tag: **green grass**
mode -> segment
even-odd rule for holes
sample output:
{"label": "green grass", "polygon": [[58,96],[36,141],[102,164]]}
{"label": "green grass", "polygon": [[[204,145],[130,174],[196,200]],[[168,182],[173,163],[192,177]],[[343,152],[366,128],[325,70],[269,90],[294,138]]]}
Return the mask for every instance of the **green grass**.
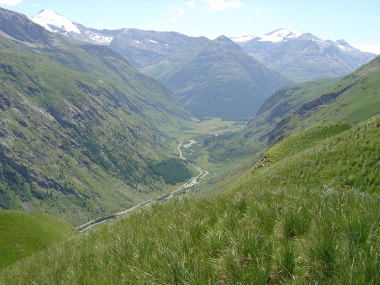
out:
{"label": "green grass", "polygon": [[313,126],[308,128],[302,132],[294,135],[278,143],[264,153],[264,156],[272,162],[281,160],[288,156],[290,156],[307,149],[312,147],[320,143],[325,140],[338,134],[351,128],[349,124],[335,123],[326,123]]}
{"label": "green grass", "polygon": [[211,119],[198,121],[189,121],[185,122],[182,129],[174,128],[166,128],[165,132],[171,136],[176,138],[176,140],[172,142],[171,147],[173,155],[178,155],[178,143],[192,139],[194,139],[198,142],[188,149],[182,149],[184,156],[196,162],[202,167],[212,173],[202,180],[200,187],[193,189],[197,192],[202,192],[217,181],[232,171],[248,158],[229,159],[229,161],[215,162],[210,161],[210,154],[204,146],[204,141],[210,137],[214,137],[226,134],[235,133],[244,128],[245,124],[244,122],[232,121],[225,121],[219,118],[215,118]]}
{"label": "green grass", "polygon": [[257,117],[252,121],[251,126],[255,126],[257,128],[266,121],[270,123],[278,121],[285,115],[290,112],[293,111],[307,101],[317,97],[326,89],[339,82],[342,78],[328,78],[319,80],[306,82],[304,83],[287,86],[279,90],[266,100],[260,109]]}
{"label": "green grass", "polygon": [[380,98],[379,94],[380,78],[380,69],[379,67],[380,57],[377,57],[369,63],[363,66],[354,72],[342,78],[338,83],[334,84],[326,89],[317,97],[312,99],[292,112],[294,113],[280,119],[269,136],[269,140],[273,141],[280,140],[285,137],[298,132],[310,126],[323,122],[339,122],[355,124],[365,120],[379,113],[380,107]]}
{"label": "green grass", "polygon": [[[103,225],[74,240],[37,254],[1,272],[0,284],[23,284],[27,283],[48,284],[286,284],[379,284],[380,276],[378,255],[380,248],[379,224],[380,218],[379,182],[380,130],[380,117],[379,116],[345,131],[338,126],[336,131],[331,125],[320,126],[313,130],[308,129],[304,137],[308,138],[303,146],[302,140],[290,138],[284,141],[281,147],[271,149],[282,154],[267,164],[252,168],[221,195],[205,199],[185,198],[151,206],[123,219]],[[299,152],[293,151],[289,144],[299,144]],[[328,135],[322,136],[324,126]]]}
{"label": "green grass", "polygon": [[11,210],[0,210],[0,229],[1,233],[0,238],[0,268],[4,268],[17,261],[34,253],[35,252],[48,248],[54,244],[61,242],[69,238],[75,233],[75,229],[68,223],[57,218],[44,213],[34,212],[36,213],[29,213]]}
{"label": "green grass", "polygon": [[264,102],[256,116],[249,122],[245,128],[239,131],[233,136],[227,139],[220,137],[213,140],[207,147],[211,157],[217,161],[225,163],[233,159],[245,160],[249,157],[256,155],[268,146],[268,136],[282,119],[286,116],[288,116],[309,100],[317,98],[325,89],[335,84],[341,80],[339,77],[332,79],[325,79],[287,86],[277,91]]}
{"label": "green grass", "polygon": [[161,84],[150,78],[144,76],[132,67],[119,55],[104,47],[78,44],[60,38],[42,51],[37,46],[29,47],[0,36],[1,69],[0,74],[0,118],[4,123],[0,129],[4,135],[0,145],[0,209],[23,209],[24,202],[31,202],[35,209],[62,217],[77,225],[98,217],[112,214],[155,196],[160,196],[171,187],[161,176],[153,173],[150,166],[177,156],[170,147],[174,139],[160,129],[170,125],[172,129],[179,128],[190,116]]}

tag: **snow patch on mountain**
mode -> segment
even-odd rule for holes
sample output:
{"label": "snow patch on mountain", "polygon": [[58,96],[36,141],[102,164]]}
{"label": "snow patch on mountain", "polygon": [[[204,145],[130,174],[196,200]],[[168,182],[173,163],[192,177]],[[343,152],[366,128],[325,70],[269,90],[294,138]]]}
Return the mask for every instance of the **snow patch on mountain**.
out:
{"label": "snow patch on mountain", "polygon": [[342,50],[347,51],[353,50],[351,49],[353,48],[349,48],[349,47],[338,44],[337,47]]}
{"label": "snow patch on mountain", "polygon": [[79,34],[81,33],[77,26],[72,22],[64,17],[51,10],[44,10],[32,18],[30,19],[34,22],[42,26],[49,31],[54,32],[58,30],[63,30],[67,32],[71,32]]}
{"label": "snow patch on mountain", "polygon": [[109,45],[113,39],[115,37],[109,36],[105,36],[98,33],[95,33],[90,31],[86,31],[87,36],[93,41],[103,45]]}
{"label": "snow patch on mountain", "polygon": [[292,30],[286,29],[278,29],[261,37],[259,41],[268,42],[272,42],[276,43],[279,42],[289,39],[297,38],[303,34]]}

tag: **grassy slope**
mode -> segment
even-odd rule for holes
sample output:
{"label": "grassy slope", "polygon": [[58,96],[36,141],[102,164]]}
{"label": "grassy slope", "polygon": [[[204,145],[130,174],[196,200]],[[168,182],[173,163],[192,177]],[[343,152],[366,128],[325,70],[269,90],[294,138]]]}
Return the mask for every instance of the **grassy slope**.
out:
{"label": "grassy slope", "polygon": [[285,115],[287,115],[299,107],[304,103],[317,97],[327,88],[339,82],[341,78],[331,78],[314,81],[310,81],[305,83],[287,86],[281,89],[268,98],[261,107],[257,116],[250,122],[250,126],[256,129],[265,122],[270,123],[278,122]]}
{"label": "grassy slope", "polygon": [[54,244],[69,238],[76,231],[69,223],[44,213],[29,213],[11,210],[4,210],[0,212],[0,227],[1,231],[0,240],[0,268],[3,268],[37,251],[42,250]]}
{"label": "grassy slope", "polygon": [[[177,103],[161,85],[137,72],[122,59],[111,68],[114,72],[107,72],[108,64],[100,64],[102,56],[93,55],[90,60],[84,51],[77,47],[70,54],[82,50],[81,61],[94,64],[93,72],[82,72],[68,68],[69,64],[64,65],[47,57],[26,51],[25,47],[0,36],[1,67],[0,72],[0,123],[2,136],[0,150],[0,207],[8,209],[21,209],[23,202],[32,201],[35,208],[48,211],[53,214],[64,217],[76,224],[81,223],[89,218],[109,214],[126,208],[149,197],[151,192],[168,188],[160,177],[153,174],[148,165],[178,154],[172,154],[167,145],[171,140],[155,126],[152,122],[164,128],[167,124],[177,129],[183,118],[177,114],[182,108],[176,109]],[[116,61],[112,54],[104,57],[104,61]],[[96,74],[103,70],[108,75],[101,78]]]}
{"label": "grassy slope", "polygon": [[66,282],[72,284],[94,283],[135,284],[272,284],[284,282],[292,284],[316,283],[323,284],[378,284],[380,280],[378,253],[380,249],[379,222],[380,157],[380,117],[378,116],[346,131],[348,125],[330,124],[314,127],[273,147],[266,152],[269,161],[261,160],[224,194],[208,199],[183,199],[153,206],[127,218],[98,228],[82,237],[45,253],[38,254],[2,272],[0,283],[57,283]]}
{"label": "grassy slope", "polygon": [[198,142],[190,147],[192,148],[182,150],[184,156],[190,160],[194,161],[205,169],[211,173],[201,180],[200,184],[189,191],[192,193],[197,192],[197,194],[202,194],[212,185],[218,180],[221,179],[225,180],[226,176],[231,174],[244,160],[240,158],[238,159],[214,163],[210,161],[208,152],[204,145],[203,140],[210,136],[234,133],[242,129],[246,125],[242,122],[228,121],[222,121],[224,120],[214,118],[214,119],[202,121],[188,121],[185,126],[186,126],[186,130],[172,129],[168,129],[170,135],[177,138],[178,142],[172,145],[173,151],[178,151],[178,143],[187,140],[194,139]]}
{"label": "grassy slope", "polygon": [[[127,95],[128,99],[127,102],[135,107],[133,111],[146,120],[146,123],[159,128],[163,125],[173,125],[180,127],[184,119],[188,119],[191,114],[179,104],[172,93],[167,88],[157,81],[142,74],[134,68],[120,55],[112,51],[107,47],[102,46],[86,45],[65,41],[63,45],[56,45],[42,50],[43,53],[71,69],[92,74],[100,81],[106,80],[116,87],[117,92]],[[40,49],[34,49],[38,52]]]}
{"label": "grassy slope", "polygon": [[106,46],[85,44],[73,42],[62,36],[50,32],[33,22],[24,15],[11,11],[0,8],[0,13],[3,20],[0,26],[0,30],[5,34],[4,37],[16,39],[15,41],[10,41],[4,42],[1,38],[1,45],[14,49],[25,50],[49,57],[69,68],[96,76],[98,81],[107,81],[113,85],[118,93],[125,96],[123,103],[126,101],[135,107],[134,112],[140,115],[145,115],[145,119],[156,125],[159,125],[168,121],[172,123],[178,121],[178,117],[185,118],[190,114],[177,103],[172,95],[164,86],[154,79],[145,76],[132,67],[123,57]]}
{"label": "grassy slope", "polygon": [[363,121],[380,112],[380,95],[378,90],[380,85],[380,57],[377,57],[369,63],[363,66],[351,74],[346,76],[337,83],[325,90],[320,96],[305,103],[296,110],[289,116],[287,116],[280,121],[269,136],[269,140],[277,140],[310,126],[320,122],[342,122],[354,124]]}

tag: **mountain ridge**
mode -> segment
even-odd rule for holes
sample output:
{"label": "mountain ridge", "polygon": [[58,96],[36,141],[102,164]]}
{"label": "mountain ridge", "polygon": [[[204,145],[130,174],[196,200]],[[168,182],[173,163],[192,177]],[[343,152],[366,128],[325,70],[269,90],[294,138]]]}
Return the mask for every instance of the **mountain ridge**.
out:
{"label": "mountain ridge", "polygon": [[330,40],[325,41],[309,33],[301,33],[290,30],[283,29],[279,29],[259,37],[246,38],[247,40],[243,40],[236,39],[246,52],[267,66],[291,79],[296,82],[301,82],[330,77],[337,77],[345,75],[353,71],[377,56],[376,55],[361,51],[351,46],[345,40],[339,40],[335,42]]}
{"label": "mountain ridge", "polygon": [[67,37],[72,40],[86,42],[93,44],[109,45],[110,43],[117,34],[121,32],[122,29],[110,30],[105,30],[107,29],[100,30],[86,27],[78,23],[69,20],[63,16],[51,10],[43,10],[31,18],[32,21],[48,30],[48,31],[63,35]]}
{"label": "mountain ridge", "polygon": [[168,86],[193,113],[201,118],[210,117],[219,117],[225,120],[243,120],[254,115],[265,98],[269,96],[279,88],[291,83],[288,79],[268,69],[257,61],[245,54],[242,48],[225,36],[221,36],[216,39],[207,43],[191,58],[185,61],[180,65],[170,74],[162,74],[158,79]]}

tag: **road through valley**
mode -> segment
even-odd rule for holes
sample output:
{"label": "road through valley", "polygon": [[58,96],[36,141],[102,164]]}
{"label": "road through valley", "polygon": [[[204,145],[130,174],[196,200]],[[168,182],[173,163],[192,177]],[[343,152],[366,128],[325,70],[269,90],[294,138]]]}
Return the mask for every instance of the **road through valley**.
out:
{"label": "road through valley", "polygon": [[121,217],[134,210],[141,207],[146,206],[155,202],[160,201],[164,201],[170,199],[176,195],[189,189],[193,187],[198,184],[200,180],[207,176],[209,172],[201,168],[200,166],[193,162],[188,161],[186,157],[183,156],[182,148],[190,148],[193,144],[198,143],[194,140],[189,140],[189,143],[185,144],[182,142],[178,145],[179,155],[180,159],[182,160],[195,169],[200,173],[190,179],[180,187],[171,192],[135,205],[134,206],[123,211],[117,213],[113,215],[96,219],[89,222],[85,224],[78,226],[77,229],[79,232],[83,232],[95,226],[105,222],[109,220]]}

